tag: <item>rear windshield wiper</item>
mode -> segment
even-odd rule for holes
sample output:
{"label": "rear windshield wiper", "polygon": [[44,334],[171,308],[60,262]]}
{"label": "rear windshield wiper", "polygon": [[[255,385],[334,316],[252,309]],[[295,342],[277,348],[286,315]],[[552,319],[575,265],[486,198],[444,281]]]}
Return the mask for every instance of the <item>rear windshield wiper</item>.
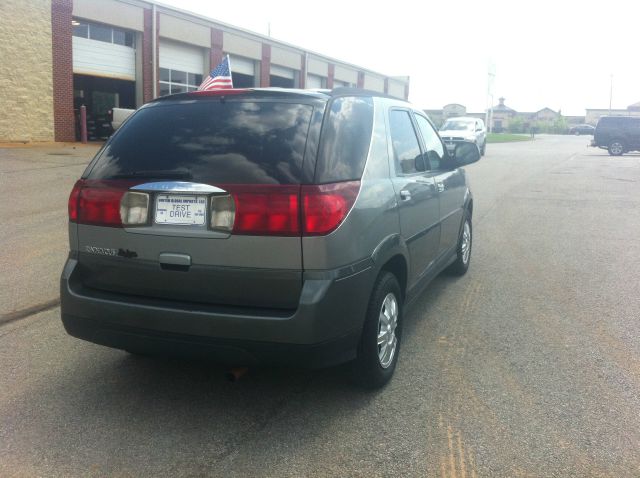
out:
{"label": "rear windshield wiper", "polygon": [[126,179],[147,178],[170,179],[192,179],[192,175],[191,172],[183,170],[141,170],[143,171],[138,171],[116,174],[111,176],[112,179]]}

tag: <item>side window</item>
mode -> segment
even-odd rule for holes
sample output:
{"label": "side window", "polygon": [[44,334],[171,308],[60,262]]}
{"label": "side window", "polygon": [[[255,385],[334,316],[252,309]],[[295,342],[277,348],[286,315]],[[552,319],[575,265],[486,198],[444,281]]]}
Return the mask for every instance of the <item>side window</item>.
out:
{"label": "side window", "polygon": [[444,160],[444,147],[439,137],[427,119],[420,115],[415,115],[416,120],[424,141],[427,152],[425,152],[430,164],[430,169],[435,170],[439,170],[443,164]]}
{"label": "side window", "polygon": [[413,174],[419,172],[425,171],[425,167],[418,140],[408,111],[402,110],[392,110],[389,117],[390,121],[390,132],[394,151],[396,166],[396,171],[402,174]]}
{"label": "side window", "polygon": [[362,175],[369,151],[373,121],[373,100],[369,97],[338,97],[332,101],[327,110],[327,117],[321,133],[321,143],[316,170],[316,182],[323,183],[360,179]]}

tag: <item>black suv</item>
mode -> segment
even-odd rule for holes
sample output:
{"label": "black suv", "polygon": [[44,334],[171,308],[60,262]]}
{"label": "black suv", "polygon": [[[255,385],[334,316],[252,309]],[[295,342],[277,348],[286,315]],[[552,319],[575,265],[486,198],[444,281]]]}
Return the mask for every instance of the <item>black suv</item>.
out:
{"label": "black suv", "polygon": [[610,155],[615,156],[619,156],[626,152],[635,151],[640,151],[640,117],[622,117],[607,116],[600,118],[597,124],[591,146],[607,149]]}

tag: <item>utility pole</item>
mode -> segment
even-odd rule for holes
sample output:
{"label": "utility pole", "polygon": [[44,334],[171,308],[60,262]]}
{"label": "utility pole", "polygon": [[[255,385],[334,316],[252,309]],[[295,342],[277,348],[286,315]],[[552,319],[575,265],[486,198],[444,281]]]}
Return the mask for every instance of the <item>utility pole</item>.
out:
{"label": "utility pole", "polygon": [[609,116],[611,115],[612,105],[612,101],[613,83],[613,74],[611,74],[610,77],[610,93],[609,112]]}
{"label": "utility pole", "polygon": [[492,127],[491,123],[492,119],[493,95],[493,84],[495,79],[496,71],[495,64],[490,61],[488,67],[487,99],[487,106],[485,114],[485,126],[490,134]]}

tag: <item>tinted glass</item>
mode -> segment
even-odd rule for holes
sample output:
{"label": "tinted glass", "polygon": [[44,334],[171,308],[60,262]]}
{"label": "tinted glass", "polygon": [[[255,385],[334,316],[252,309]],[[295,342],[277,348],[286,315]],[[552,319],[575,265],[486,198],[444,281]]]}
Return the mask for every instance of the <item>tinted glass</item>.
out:
{"label": "tinted glass", "polygon": [[428,160],[430,169],[435,170],[440,169],[444,156],[444,148],[440,139],[435,131],[427,119],[420,115],[415,115],[415,117],[425,145]]}
{"label": "tinted glass", "polygon": [[235,101],[198,101],[190,103],[159,103],[135,113],[105,147],[88,177],[94,179],[139,178],[204,182],[219,184],[229,183],[260,184],[299,184],[306,141],[313,107],[309,105],[273,102]]}
{"label": "tinted glass", "polygon": [[159,71],[160,81],[166,81],[166,82],[170,81],[170,70],[166,68],[159,68]]}
{"label": "tinted glass", "polygon": [[425,167],[422,157],[418,141],[408,112],[403,110],[392,110],[390,113],[390,132],[395,155],[396,171],[402,174],[411,174],[424,171]]}
{"label": "tinted glass", "polygon": [[182,85],[171,84],[171,94],[182,93],[186,92],[187,91],[187,87]]}
{"label": "tinted glass", "polygon": [[329,108],[321,134],[321,144],[317,163],[316,182],[324,183],[360,179],[362,175],[369,149],[373,122],[373,102],[371,98],[345,97],[336,99],[327,107]]}
{"label": "tinted glass", "polygon": [[112,42],[112,29],[113,28],[95,24],[91,24],[89,30],[89,37],[95,40],[107,42]]}
{"label": "tinted glass", "polygon": [[73,28],[73,36],[81,37],[84,38],[88,38],[88,24],[82,22],[78,25],[74,25]]}
{"label": "tinted glass", "polygon": [[199,74],[188,73],[188,84],[191,85],[199,86],[202,82],[202,76],[203,75]]}
{"label": "tinted glass", "polygon": [[171,71],[171,79],[170,81],[174,83],[179,83],[186,84],[187,80],[187,73],[182,71],[172,70]]}
{"label": "tinted glass", "polygon": [[134,33],[132,32],[125,32],[125,44],[126,46],[135,47],[135,40]]}
{"label": "tinted glass", "polygon": [[113,43],[121,45],[125,45],[125,32],[121,30],[114,29],[113,32]]}
{"label": "tinted glass", "polygon": [[169,84],[161,83],[160,84],[159,96],[165,96],[170,94],[170,86]]}

